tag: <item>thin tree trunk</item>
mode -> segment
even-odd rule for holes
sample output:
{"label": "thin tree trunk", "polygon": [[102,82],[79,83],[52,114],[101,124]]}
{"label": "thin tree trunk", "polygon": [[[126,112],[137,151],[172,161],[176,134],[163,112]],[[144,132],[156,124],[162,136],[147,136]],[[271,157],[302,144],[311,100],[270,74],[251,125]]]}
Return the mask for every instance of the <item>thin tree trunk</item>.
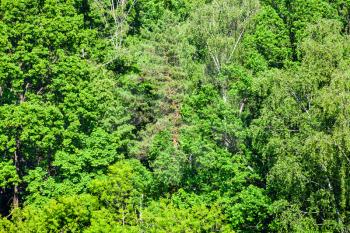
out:
{"label": "thin tree trunk", "polygon": [[[16,169],[17,175],[19,171],[19,149],[20,143],[18,139],[16,139],[16,149],[14,155],[14,164]],[[13,194],[13,208],[18,208],[19,206],[19,189],[17,184],[14,185]]]}

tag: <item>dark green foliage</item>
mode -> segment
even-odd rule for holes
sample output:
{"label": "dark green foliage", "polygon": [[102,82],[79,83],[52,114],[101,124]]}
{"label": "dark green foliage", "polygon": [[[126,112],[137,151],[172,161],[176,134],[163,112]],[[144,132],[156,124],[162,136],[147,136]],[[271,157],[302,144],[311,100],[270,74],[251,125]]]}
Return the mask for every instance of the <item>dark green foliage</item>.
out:
{"label": "dark green foliage", "polygon": [[0,233],[28,232],[165,232],[350,232],[350,143],[350,37],[350,1],[343,0],[136,0],[0,0]]}

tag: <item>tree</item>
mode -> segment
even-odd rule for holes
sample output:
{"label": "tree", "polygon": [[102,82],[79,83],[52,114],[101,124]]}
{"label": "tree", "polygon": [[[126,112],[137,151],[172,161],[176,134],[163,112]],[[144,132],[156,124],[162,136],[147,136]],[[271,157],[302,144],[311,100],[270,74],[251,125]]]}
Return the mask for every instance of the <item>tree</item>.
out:
{"label": "tree", "polygon": [[[344,139],[347,131],[343,125],[347,122],[342,105],[347,98],[347,89],[337,89],[337,83],[347,82],[348,75],[343,66],[348,63],[348,47],[344,40],[348,39],[340,35],[340,24],[335,21],[324,20],[306,29],[307,36],[303,43],[303,59],[301,67],[292,67],[285,71],[277,71],[267,74],[258,81],[261,94],[266,93],[267,88],[271,94],[265,100],[260,118],[256,120],[252,129],[254,133],[254,146],[259,152],[265,168],[268,190],[274,196],[275,200],[286,200],[292,205],[310,218],[315,219],[316,223],[328,229],[337,229],[348,221],[345,215],[347,202],[344,195],[347,191],[347,170],[344,165],[347,161],[345,145],[339,141],[339,131]],[[336,220],[331,224],[329,220]],[[341,101],[336,103],[337,99]]]}

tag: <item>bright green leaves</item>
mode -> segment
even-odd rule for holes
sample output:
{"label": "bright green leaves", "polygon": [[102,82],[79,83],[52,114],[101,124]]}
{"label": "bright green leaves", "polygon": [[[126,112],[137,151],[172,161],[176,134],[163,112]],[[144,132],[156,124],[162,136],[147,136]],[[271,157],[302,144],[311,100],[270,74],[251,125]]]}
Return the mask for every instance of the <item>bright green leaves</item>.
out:
{"label": "bright green leaves", "polygon": [[[55,152],[58,148],[62,138],[63,123],[62,114],[54,107],[25,102],[19,105],[6,105],[0,107],[0,118],[2,119],[0,125],[0,133],[2,136],[0,140],[0,147],[2,155],[0,162],[4,165],[3,170],[8,174],[3,174],[5,179],[4,182],[12,184],[17,190],[22,190],[24,183],[19,181],[27,174],[28,170],[32,169],[37,166],[43,167],[49,172],[53,172],[52,165],[53,157]],[[9,174],[14,181],[7,181]],[[13,167],[10,170],[10,161],[11,161]],[[3,189],[8,192],[11,189]],[[3,198],[9,198],[5,194]]]}
{"label": "bright green leaves", "polygon": [[274,67],[282,67],[284,63],[288,61],[291,57],[291,46],[288,34],[288,30],[282,19],[278,15],[273,8],[267,6],[262,8],[260,12],[255,16],[253,28],[254,34],[247,36],[244,41],[244,45],[246,46],[245,56],[249,59],[245,62],[251,69],[255,70],[259,69],[259,66],[263,66],[263,64],[259,65],[254,61],[253,48],[261,54],[267,62],[269,66]]}
{"label": "bright green leaves", "polygon": [[[285,72],[275,71],[271,73],[265,73],[265,78],[257,79],[254,85],[259,82],[261,92],[267,89],[269,94],[264,103],[260,118],[256,120],[252,128],[256,144],[254,146],[261,154],[261,161],[264,161],[267,180],[267,189],[275,200],[279,200],[273,205],[284,199],[292,205],[282,213],[284,221],[280,220],[281,228],[300,232],[315,228],[314,218],[326,228],[335,230],[342,221],[348,221],[343,206],[347,199],[344,195],[349,187],[344,183],[348,176],[348,169],[344,168],[348,161],[344,141],[341,137],[346,139],[348,119],[342,114],[347,114],[343,104],[348,98],[348,90],[345,83],[341,85],[334,84],[348,80],[348,72],[343,68],[343,64],[347,64],[349,55],[345,36],[340,36],[340,28],[337,22],[329,20],[324,20],[308,28],[305,32],[306,37],[301,45],[303,57],[301,66],[288,68]],[[341,221],[330,223],[329,221],[339,217]],[[259,129],[256,125],[264,126]]]}
{"label": "bright green leaves", "polygon": [[20,181],[19,177],[16,171],[16,167],[13,165],[12,161],[9,161],[5,162],[0,162],[0,178],[1,182],[0,185],[1,188],[6,188],[14,186],[12,185],[17,185]]}
{"label": "bright green leaves", "polygon": [[[1,134],[5,136],[1,140],[2,149],[6,154],[6,155],[11,157],[15,150],[21,150],[22,156],[29,159],[31,157],[35,160],[41,160],[38,158],[33,158],[33,154],[29,151],[34,151],[44,154],[49,153],[57,149],[57,142],[61,141],[62,135],[61,131],[63,128],[63,124],[62,115],[57,108],[49,106],[44,106],[36,104],[23,103],[19,106],[7,105],[0,107],[0,115],[2,120],[0,126]],[[21,144],[19,145],[15,145],[17,140]],[[16,148],[17,146],[21,148]]]}
{"label": "bright green leaves", "polygon": [[168,191],[175,188],[179,187],[182,181],[184,174],[184,169],[186,161],[186,155],[181,151],[176,149],[175,144],[174,146],[175,135],[173,135],[168,131],[164,131],[155,136],[149,149],[149,156],[148,160],[150,164],[150,166],[154,171],[155,179],[159,184],[158,188],[157,188],[159,192],[164,191]]}
{"label": "bright green leaves", "polygon": [[[348,37],[344,37],[340,35],[341,30],[341,26],[339,22],[334,20],[323,20],[314,25],[309,27],[305,32],[308,37],[304,40],[301,47],[303,56],[303,60],[307,68],[311,70],[317,74],[326,78],[332,75],[337,69],[344,58],[349,56],[350,48],[347,42]],[[327,80],[321,80],[326,83],[330,81],[326,79]]]}
{"label": "bright green leaves", "polygon": [[239,58],[239,49],[242,38],[249,25],[252,18],[257,12],[259,5],[257,1],[250,0],[248,1],[238,1],[226,0],[204,5],[192,14],[193,19],[190,22],[191,42],[196,46],[199,59],[203,60],[207,65],[207,72],[210,74],[216,74],[220,73],[223,66]]}
{"label": "bright green leaves", "polygon": [[91,183],[90,188],[92,194],[98,195],[100,200],[108,205],[122,205],[124,200],[135,198],[142,198],[149,189],[152,182],[152,177],[150,173],[145,169],[139,161],[135,160],[123,160],[109,167],[109,172],[107,176],[102,176],[97,178]]}
{"label": "bright green leaves", "polygon": [[112,1],[108,0],[1,0],[0,8],[0,212],[8,218],[0,220],[0,232],[233,232],[348,232],[350,193],[349,177],[350,130],[350,77],[349,66],[350,62],[349,29],[349,0],[294,0],[217,0],[213,1],[167,0]]}
{"label": "bright green leaves", "polygon": [[248,186],[248,187],[230,200],[230,204],[227,203],[226,210],[229,220],[233,227],[233,229],[237,229],[238,232],[255,232],[264,230],[266,226],[266,222],[269,216],[268,215],[269,199],[264,192],[264,190],[253,186]]}
{"label": "bright green leaves", "polygon": [[[75,13],[74,7],[66,3],[52,4],[56,7],[51,6],[48,2],[39,7],[37,1],[5,1],[2,5],[1,9],[5,14],[4,18],[1,23],[4,30],[4,38],[10,46],[1,56],[1,78],[0,83],[4,93],[8,98],[2,100],[3,103],[10,103],[28,100],[26,97],[29,93],[36,95],[46,93],[46,89],[53,77],[52,70],[54,65],[63,53],[70,54],[81,54],[82,50],[91,45],[92,41],[96,39],[93,30],[84,30],[82,22],[82,18]],[[16,16],[16,20],[7,20],[6,15],[10,15],[15,14],[16,6],[21,6],[27,13],[20,16]],[[13,21],[18,21],[18,23],[12,25]],[[88,54],[88,50],[83,53]],[[54,8],[55,12],[50,11]],[[90,55],[83,55],[86,57]]]}
{"label": "bright green leaves", "polygon": [[142,211],[144,203],[148,198],[146,194],[150,189],[152,178],[151,174],[136,160],[125,160],[117,163],[109,168],[109,173],[107,176],[103,176],[92,181],[90,187],[90,192],[98,197],[102,205],[109,209],[114,214],[115,220],[119,222],[123,225],[132,225],[136,223],[138,217],[136,213]]}
{"label": "bright green leaves", "polygon": [[161,1],[153,0],[142,0],[137,2],[131,12],[130,18],[131,32],[134,33],[139,32],[143,29],[148,29],[152,28],[156,25],[162,23],[162,18],[169,13],[173,14],[178,20],[183,21],[187,18],[196,7],[203,5],[205,1],[203,0],[197,0],[193,1],[185,0],[159,0]]}
{"label": "bright green leaves", "polygon": [[215,231],[226,232],[232,232],[226,224],[226,227],[222,219],[224,218],[218,206],[213,206],[209,208],[204,205],[198,204],[193,205],[186,208],[182,207],[178,207],[168,200],[160,200],[160,203],[153,203],[143,212],[143,216],[144,222],[141,226],[144,231],[149,232],[211,232]]}
{"label": "bright green leaves", "polygon": [[[133,160],[126,160],[110,166],[108,174],[100,176],[90,182],[88,194],[74,195],[68,195],[70,192],[57,192],[62,196],[57,196],[57,199],[46,200],[26,206],[22,211],[14,212],[12,217],[13,223],[5,221],[0,224],[0,231],[6,229],[10,232],[32,232],[32,230],[38,232],[57,232],[61,231],[80,232],[87,230],[87,232],[95,232],[96,229],[104,230],[111,229],[127,230],[132,225],[134,225],[142,221],[142,212],[149,199],[148,195],[152,182],[152,177],[149,171],[144,168],[139,161]],[[30,192],[34,189],[43,189],[39,185],[49,186],[50,180],[39,183],[35,183],[40,180],[33,181],[34,177],[38,177],[42,176],[41,171],[37,170],[36,172],[32,172],[28,178],[32,180],[30,187]],[[65,186],[66,189],[70,187]],[[106,229],[101,228],[106,227]]]}
{"label": "bright green leaves", "polygon": [[261,71],[264,67],[266,61],[268,66],[281,68],[287,65],[291,62],[300,61],[302,58],[302,53],[301,44],[305,37],[305,31],[309,23],[318,23],[322,18],[327,19],[338,19],[338,15],[336,9],[332,7],[328,1],[320,1],[316,0],[310,1],[288,1],[282,0],[276,1],[264,0],[262,9],[257,15],[254,20],[254,25],[251,31],[245,39],[246,50],[244,50],[246,58],[245,64],[251,69],[257,71]]}
{"label": "bright green leaves", "polygon": [[[1,136],[0,147],[5,162],[14,159],[14,164],[18,176],[29,182],[27,198],[29,202],[41,201],[42,198],[56,197],[65,193],[77,193],[85,190],[88,183],[93,177],[104,172],[110,164],[124,157],[128,151],[127,146],[131,141],[133,127],[129,125],[130,116],[126,111],[120,92],[116,87],[116,82],[104,68],[96,67],[94,59],[100,59],[106,51],[96,52],[95,45],[103,48],[104,39],[98,38],[97,29],[86,28],[83,15],[76,11],[76,1],[35,1],[18,0],[1,2],[1,25],[0,78],[0,116],[1,120],[0,127]],[[24,191],[25,183],[20,183],[20,191]]]}
{"label": "bright green leaves", "polygon": [[267,178],[267,189],[272,196],[277,199],[289,199],[293,200],[297,199],[302,198],[305,192],[306,187],[308,184],[307,177],[301,166],[301,164],[296,161],[295,162],[295,158],[286,156],[287,157],[281,157],[273,167],[270,171]]}
{"label": "bright green leaves", "polygon": [[14,224],[7,222],[1,226],[0,231],[3,230],[10,232],[38,232],[42,233],[49,232],[58,232],[62,231],[77,232],[82,232],[82,230],[85,226],[89,225],[92,212],[93,211],[98,209],[98,202],[96,198],[89,195],[83,195],[79,196],[62,197],[58,201],[52,200],[40,207],[33,206],[29,206],[18,212],[14,212],[13,215]]}
{"label": "bright green leaves", "polygon": [[269,225],[270,229],[276,232],[296,232],[300,233],[305,232],[319,232],[317,225],[314,218],[306,216],[304,212],[300,210],[300,206],[296,205],[289,205],[288,201],[281,200],[271,205],[271,210],[274,215],[274,221]]}

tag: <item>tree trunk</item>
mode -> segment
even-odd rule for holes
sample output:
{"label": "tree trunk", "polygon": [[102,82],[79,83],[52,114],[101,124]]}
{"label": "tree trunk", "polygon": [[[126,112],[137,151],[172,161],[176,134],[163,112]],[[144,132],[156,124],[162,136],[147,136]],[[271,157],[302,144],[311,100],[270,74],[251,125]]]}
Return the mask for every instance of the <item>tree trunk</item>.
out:
{"label": "tree trunk", "polygon": [[[14,155],[14,166],[15,164],[17,175],[19,171],[19,146],[20,144],[18,139],[16,139],[16,149]],[[19,192],[18,185],[16,184],[14,185],[13,196],[13,208],[18,208],[19,206]]]}

